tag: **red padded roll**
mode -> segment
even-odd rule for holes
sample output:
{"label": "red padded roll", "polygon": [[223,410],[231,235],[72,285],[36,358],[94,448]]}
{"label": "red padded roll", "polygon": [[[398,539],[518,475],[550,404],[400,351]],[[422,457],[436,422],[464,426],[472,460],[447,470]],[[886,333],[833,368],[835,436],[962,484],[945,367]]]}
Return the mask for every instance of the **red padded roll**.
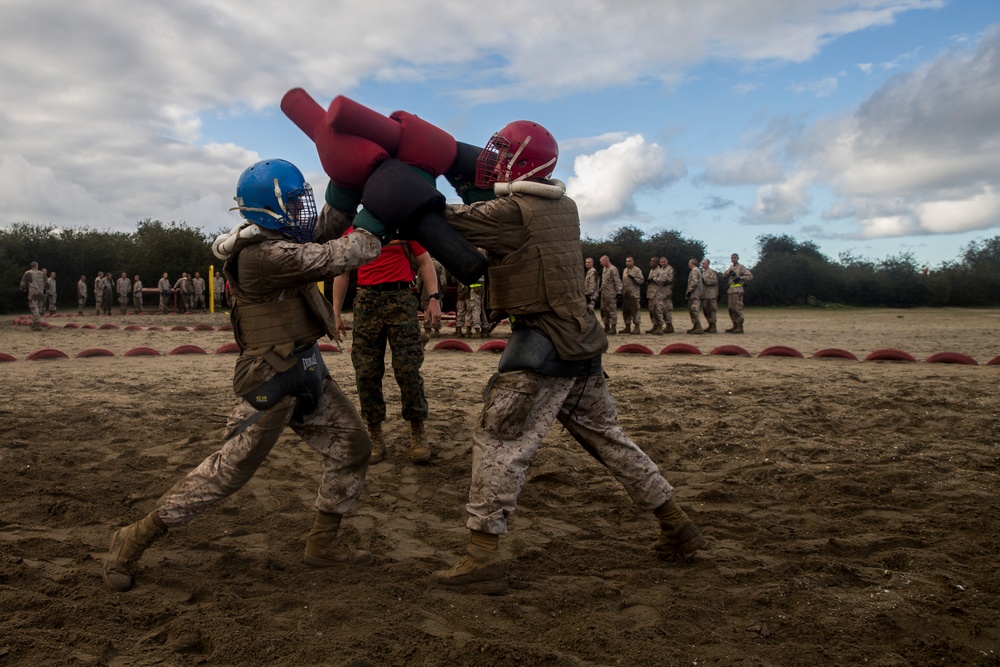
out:
{"label": "red padded roll", "polygon": [[400,124],[403,133],[394,156],[402,162],[422,169],[437,177],[449,170],[457,155],[458,148],[456,140],[447,132],[416,116],[404,111],[396,111],[389,117]]}
{"label": "red padded roll", "polygon": [[325,121],[325,110],[302,88],[294,88],[286,93],[281,100],[280,107],[287,117],[308,136],[313,139],[316,128]]}
{"label": "red padded roll", "polygon": [[337,132],[365,138],[379,145],[391,154],[395,154],[401,139],[402,129],[399,123],[344,96],[337,96],[331,103],[326,114],[326,124]]}

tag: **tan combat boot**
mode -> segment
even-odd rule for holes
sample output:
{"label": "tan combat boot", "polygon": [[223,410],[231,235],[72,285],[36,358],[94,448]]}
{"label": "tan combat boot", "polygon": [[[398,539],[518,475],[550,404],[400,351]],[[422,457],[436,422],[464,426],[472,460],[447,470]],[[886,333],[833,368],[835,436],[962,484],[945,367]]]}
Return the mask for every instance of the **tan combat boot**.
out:
{"label": "tan combat boot", "polygon": [[734,323],[732,330],[727,330],[727,333],[740,334],[744,334],[743,323]]}
{"label": "tan combat boot", "polygon": [[687,556],[704,547],[707,543],[700,531],[679,506],[673,498],[653,511],[659,522],[661,529],[660,537],[654,545],[654,549],[660,558],[668,560],[680,556]]}
{"label": "tan combat boot", "polygon": [[108,554],[103,563],[103,579],[110,588],[118,592],[128,591],[132,586],[134,581],[133,568],[144,552],[154,541],[169,532],[166,526],[154,511],[149,513],[139,521],[116,531],[113,535]]}
{"label": "tan combat boot", "polygon": [[426,433],[423,421],[410,421],[411,433],[410,460],[414,463],[424,463],[430,460],[432,454],[430,446],[427,442]]}
{"label": "tan combat boot", "polygon": [[708,327],[705,331],[705,333],[711,334],[718,333],[715,322],[709,323]]}
{"label": "tan combat boot", "polygon": [[371,553],[363,550],[356,550],[343,543],[338,536],[339,530],[343,514],[321,512],[317,514],[313,525],[306,540],[306,546],[303,560],[306,564],[317,567],[328,567],[338,565],[369,565],[373,563],[373,557]]}
{"label": "tan combat boot", "polygon": [[703,334],[705,333],[700,323],[700,321],[692,326],[693,327],[686,332],[689,334]]}
{"label": "tan combat boot", "polygon": [[461,562],[449,569],[434,572],[431,576],[432,583],[455,590],[491,595],[504,594],[508,591],[508,583],[499,552],[498,546],[499,536],[477,531],[471,531],[469,544],[466,550],[466,555]]}
{"label": "tan combat boot", "polygon": [[371,441],[371,452],[369,464],[374,464],[379,462],[384,459],[386,452],[386,445],[382,429],[381,421],[367,426]]}
{"label": "tan combat boot", "polygon": [[674,327],[673,327],[672,323],[667,323],[664,332],[667,334],[671,334],[675,333]]}

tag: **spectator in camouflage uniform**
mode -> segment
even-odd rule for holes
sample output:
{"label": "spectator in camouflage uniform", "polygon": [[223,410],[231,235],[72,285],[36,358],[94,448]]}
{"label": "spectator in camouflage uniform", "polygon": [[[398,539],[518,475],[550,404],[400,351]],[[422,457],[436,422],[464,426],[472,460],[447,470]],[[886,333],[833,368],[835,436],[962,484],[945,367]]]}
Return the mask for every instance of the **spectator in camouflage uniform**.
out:
{"label": "spectator in camouflage uniform", "polygon": [[700,304],[702,312],[705,316],[708,326],[704,331],[709,334],[718,333],[716,324],[717,320],[718,282],[718,276],[716,272],[710,268],[710,262],[707,258],[702,260],[701,264],[702,282],[703,287],[702,296]]}
{"label": "spectator in camouflage uniform", "polygon": [[618,299],[622,292],[622,283],[620,275],[616,267],[612,265],[608,256],[604,255],[600,259],[601,266],[603,267],[600,291],[600,307],[605,333],[611,335],[617,335],[617,313]]}
{"label": "spectator in camouflage uniform", "polygon": [[[171,528],[179,527],[232,494],[248,482],[288,426],[322,457],[322,477],[315,503],[316,515],[308,536],[303,560],[313,567],[372,564],[372,554],[349,547],[338,535],[343,516],[353,510],[362,494],[371,443],[355,408],[326,370],[317,342],[322,335],[336,335],[332,310],[315,283],[344,273],[375,257],[381,248],[378,238],[362,228],[340,239],[341,223],[332,229],[325,223],[339,217],[326,214],[318,224],[311,189],[294,166],[280,159],[258,163],[244,172],[237,188],[237,200],[247,222],[218,237],[212,247],[217,257],[226,259],[225,271],[234,295],[234,335],[241,351],[234,373],[234,391],[240,399],[228,418],[226,442],[158,500],[155,509],[139,521],[115,532],[102,568],[105,583],[115,591],[127,591],[134,582],[133,568],[145,550]],[[281,218],[270,217],[267,211],[285,211]]]}
{"label": "spectator in camouflage uniform", "polygon": [[728,311],[733,324],[731,328],[726,330],[726,333],[733,333],[740,334],[744,333],[744,303],[743,299],[744,293],[743,284],[753,279],[752,273],[744,266],[739,263],[739,255],[734,253],[730,256],[732,264],[725,274],[728,280],[729,286],[727,292]]}
{"label": "spectator in camouflage uniform", "polygon": [[466,321],[469,311],[469,302],[471,291],[469,286],[456,279],[456,306],[455,335],[460,338],[466,337]]}
{"label": "spectator in camouflage uniform", "polygon": [[214,294],[214,308],[217,312],[225,307],[225,281],[221,273],[215,275],[213,288]]}
{"label": "spectator in camouflage uniform", "polygon": [[121,315],[126,315],[129,302],[132,300],[132,289],[131,282],[127,277],[126,273],[122,272],[116,283],[120,312]]}
{"label": "spectator in camouflage uniform", "polygon": [[585,271],[584,286],[585,296],[588,306],[592,312],[595,308],[599,287],[599,280],[593,259],[589,257],[585,259]]}
{"label": "spectator in camouflage uniform", "polygon": [[688,334],[703,334],[704,331],[701,325],[700,316],[700,304],[703,289],[700,270],[696,259],[689,259],[689,272],[686,292],[685,295],[688,302],[688,308],[690,317],[692,324],[692,328],[687,331]]}
{"label": "spectator in camouflage uniform", "polygon": [[622,273],[622,305],[624,328],[624,334],[641,334],[641,311],[640,307],[641,287],[644,281],[642,271],[634,265],[633,257],[626,257],[626,266]]}
{"label": "spectator in camouflage uniform", "polygon": [[19,286],[21,291],[26,293],[31,317],[31,329],[35,331],[41,330],[41,317],[45,304],[45,277],[38,267],[38,263],[33,261],[28,269],[22,276]]}
{"label": "spectator in camouflage uniform", "polygon": [[133,293],[133,301],[136,315],[143,312],[143,286],[139,275],[135,275],[133,281],[133,285],[132,289]]}
{"label": "spectator in camouflage uniform", "polygon": [[94,282],[95,304],[96,310],[95,315],[100,316],[103,311],[104,279],[104,275],[103,271],[99,271]]}
{"label": "spectator in camouflage uniform", "polygon": [[54,315],[57,311],[57,295],[56,274],[54,271],[49,273],[46,282],[46,293],[48,305],[48,315]]}
{"label": "spectator in camouflage uniform", "polygon": [[[531,460],[554,422],[558,420],[572,437],[620,482],[638,508],[653,512],[660,524],[660,536],[654,547],[661,558],[685,557],[707,544],[701,533],[675,502],[673,490],[652,460],[622,431],[602,367],[602,355],[609,343],[584,295],[579,217],[575,203],[565,196],[565,185],[549,178],[559,152],[547,130],[534,123],[518,120],[497,133],[480,156],[478,173],[489,180],[476,179],[480,192],[459,191],[467,205],[448,205],[445,219],[469,241],[488,250],[490,257],[488,284],[492,320],[502,312],[512,316],[513,330],[494,376],[487,386],[484,407],[473,439],[472,470],[466,525],[471,534],[464,558],[452,568],[433,573],[432,582],[449,589],[491,594],[503,593],[509,588],[499,549],[499,537],[506,532]],[[504,176],[511,182],[494,182]]]}
{"label": "spectator in camouflage uniform", "polygon": [[169,301],[172,293],[170,280],[167,272],[163,272],[161,279],[158,281],[159,299],[159,311],[163,313],[167,313],[170,305]]}
{"label": "spectator in camouflage uniform", "polygon": [[200,275],[200,272],[195,272],[194,277],[191,281],[192,289],[192,309],[196,309],[207,310],[206,291],[206,284],[204,280]]}
{"label": "spectator in camouflage uniform", "polygon": [[[461,337],[484,337],[488,326],[484,310],[485,277],[480,277],[476,282],[468,285],[461,285],[459,298],[456,309],[456,336]],[[485,256],[485,252],[478,248],[478,250]]]}
{"label": "spectator in camouflage uniform", "polygon": [[190,286],[190,280],[186,272],[182,272],[182,276],[176,281],[173,287],[177,294],[177,302],[178,304],[177,313],[186,313],[191,309],[190,304],[189,293],[193,290]]}
{"label": "spectator in camouflage uniform", "polygon": [[[393,374],[401,392],[401,410],[403,418],[410,424],[410,460],[416,464],[430,461],[432,452],[426,436],[425,426],[428,410],[420,368],[425,357],[417,309],[418,301],[411,288],[414,278],[411,256],[430,294],[427,313],[433,324],[440,321],[441,300],[435,268],[426,250],[415,241],[394,241],[384,247],[377,258],[358,269],[358,290],[353,303],[353,324],[351,357],[355,372],[362,418],[367,426],[372,442],[371,463],[378,463],[387,454],[382,425],[387,415],[382,386],[385,369],[386,344],[391,350]],[[333,309],[338,332],[347,332],[340,315],[347,291],[349,276],[344,273],[335,279],[333,285]]]}
{"label": "spectator in camouflage uniform", "polygon": [[672,324],[672,291],[674,272],[666,257],[659,257],[656,268],[650,271],[647,283],[647,296],[649,303],[649,310],[653,328],[647,332],[657,335],[674,332]]}
{"label": "spectator in camouflage uniform", "polygon": [[88,288],[85,275],[81,275],[77,285],[78,315],[84,315],[83,311],[85,307],[88,296]]}
{"label": "spectator in camouflage uniform", "polygon": [[112,275],[113,274],[109,271],[104,274],[104,278],[102,284],[103,295],[102,302],[103,311],[105,315],[110,316],[112,311],[114,286]]}

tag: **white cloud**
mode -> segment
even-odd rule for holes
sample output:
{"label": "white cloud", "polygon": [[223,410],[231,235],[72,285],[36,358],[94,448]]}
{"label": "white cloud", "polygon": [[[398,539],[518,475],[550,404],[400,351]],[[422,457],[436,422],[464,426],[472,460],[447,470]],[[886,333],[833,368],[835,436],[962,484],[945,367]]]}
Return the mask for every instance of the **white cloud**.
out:
{"label": "white cloud", "polygon": [[567,180],[567,194],[576,201],[584,224],[598,222],[613,218],[641,216],[636,206],[635,196],[642,191],[662,189],[683,176],[687,172],[683,162],[668,159],[666,151],[660,145],[647,143],[642,136],[635,135],[589,155],[576,156],[573,165],[574,175]]}
{"label": "white cloud", "polygon": [[986,229],[1000,225],[1000,194],[992,187],[986,187],[981,193],[972,195],[960,200],[927,201],[917,205],[915,209],[922,228],[933,233],[977,230]]}
{"label": "white cloud", "polygon": [[783,167],[772,154],[766,150],[733,152],[708,158],[706,162],[706,168],[702,178],[710,183],[718,185],[758,185],[776,181],[782,178],[784,171]]}
{"label": "white cloud", "polygon": [[[165,4],[116,0],[58,5],[33,0],[6,0],[3,6],[4,38],[0,43],[0,153],[7,178],[0,185],[6,215],[42,222],[128,229],[141,218],[186,219],[189,224],[216,229],[239,172],[257,156],[253,149],[229,144],[208,145],[204,121],[211,116],[274,114],[277,101],[290,87],[303,86],[322,101],[353,90],[361,80],[404,85],[418,83],[437,97],[433,101],[449,119],[464,113],[456,99],[527,104],[583,91],[610,90],[643,81],[678,82],[690,67],[710,59],[743,62],[804,62],[838,36],[891,22],[902,12],[943,5],[937,0],[763,0],[753,3],[710,0],[680,4],[658,0],[554,0],[543,5],[526,0],[486,3],[446,0],[303,2],[282,10],[263,0],[179,0]],[[618,166],[619,192],[598,198],[595,211],[627,211],[633,189],[624,164]],[[255,146],[255,137],[247,136],[244,146]]]}
{"label": "white cloud", "polygon": [[757,192],[757,198],[751,209],[745,213],[744,221],[751,224],[786,224],[794,222],[797,216],[808,212],[811,199],[808,190],[811,180],[805,172],[798,172],[785,181],[760,187]]}
{"label": "white cloud", "polygon": [[822,214],[822,219],[854,221],[856,238],[898,237],[906,235],[947,234],[1000,228],[1000,25],[988,29],[977,42],[944,53],[913,71],[892,77],[853,113],[824,118],[805,128],[786,127],[744,153],[735,152],[709,160],[705,179],[717,183],[752,183],[752,176],[772,176],[768,170],[784,174],[770,178],[759,187],[756,202],[747,210],[744,222],[790,223],[810,212],[810,188],[829,188],[836,199]]}

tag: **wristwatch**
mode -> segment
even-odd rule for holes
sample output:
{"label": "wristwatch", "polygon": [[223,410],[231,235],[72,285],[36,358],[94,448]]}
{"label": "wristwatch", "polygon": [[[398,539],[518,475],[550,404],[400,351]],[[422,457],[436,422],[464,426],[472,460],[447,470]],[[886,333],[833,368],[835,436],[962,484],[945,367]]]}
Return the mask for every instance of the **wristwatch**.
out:
{"label": "wristwatch", "polygon": [[436,292],[434,293],[429,295],[428,299],[436,299],[441,302],[442,298],[440,292]]}

